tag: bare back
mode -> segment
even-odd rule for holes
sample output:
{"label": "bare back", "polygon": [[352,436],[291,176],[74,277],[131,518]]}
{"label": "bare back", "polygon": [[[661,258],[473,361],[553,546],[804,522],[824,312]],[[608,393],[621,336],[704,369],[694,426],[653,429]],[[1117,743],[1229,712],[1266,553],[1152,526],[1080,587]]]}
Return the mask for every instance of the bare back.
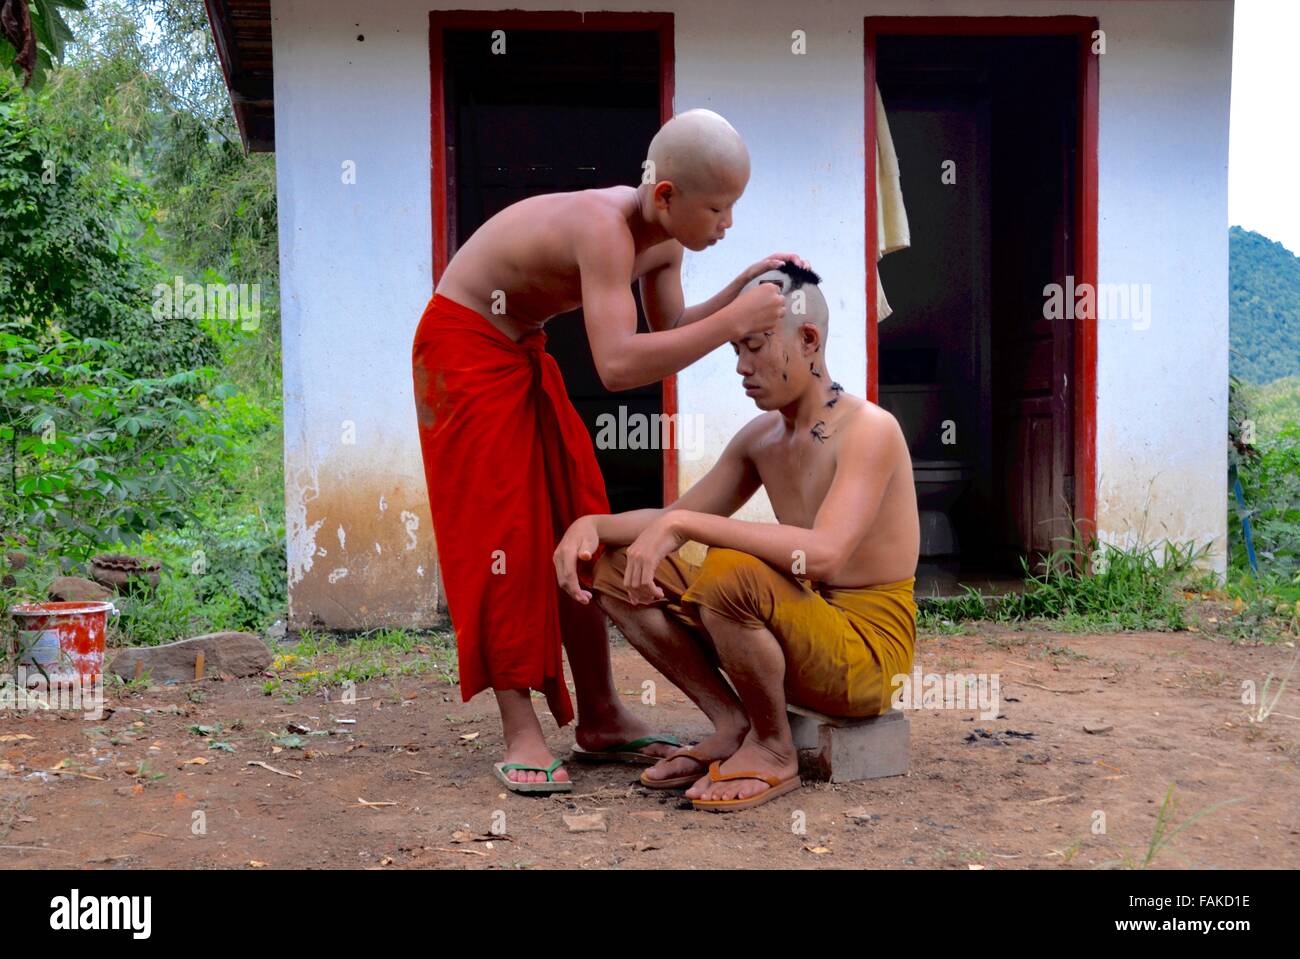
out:
{"label": "bare back", "polygon": [[[905,437],[892,414],[859,397],[843,394],[817,430],[792,431],[779,412],[765,413],[746,426],[745,456],[753,463],[779,523],[813,529],[838,471],[846,468],[850,481],[867,483],[869,470],[882,470],[887,477],[879,509],[833,586],[858,587],[901,581],[915,575],[919,554],[919,520],[910,455]],[[868,440],[868,453],[848,461],[844,441],[851,429]],[[849,517],[821,517],[823,522],[848,521]]]}
{"label": "bare back", "polygon": [[637,251],[630,223],[637,212],[637,191],[630,186],[537,195],[510,205],[486,221],[456,252],[438,283],[435,291],[477,311],[514,340],[544,325],[550,318],[583,305],[577,250],[584,231],[603,230],[634,253],[634,266],[628,278],[628,284],[670,259],[680,244],[671,239]]}

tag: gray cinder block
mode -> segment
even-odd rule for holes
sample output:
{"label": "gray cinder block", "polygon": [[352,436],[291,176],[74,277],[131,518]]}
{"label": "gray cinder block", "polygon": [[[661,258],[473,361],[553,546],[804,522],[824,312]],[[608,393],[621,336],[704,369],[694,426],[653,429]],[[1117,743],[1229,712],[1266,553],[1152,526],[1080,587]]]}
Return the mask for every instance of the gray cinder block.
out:
{"label": "gray cinder block", "polygon": [[891,710],[879,716],[858,718],[833,717],[792,704],[787,706],[788,718],[803,774],[809,778],[827,779],[832,782],[850,782],[905,774],[908,770],[910,721],[902,710]]}

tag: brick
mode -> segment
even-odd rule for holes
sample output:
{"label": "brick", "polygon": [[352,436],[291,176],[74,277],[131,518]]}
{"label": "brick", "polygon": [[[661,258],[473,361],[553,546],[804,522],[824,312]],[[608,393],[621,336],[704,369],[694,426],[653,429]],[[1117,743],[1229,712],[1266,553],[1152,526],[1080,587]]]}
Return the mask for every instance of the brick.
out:
{"label": "brick", "polygon": [[857,718],[831,717],[803,707],[788,705],[788,717],[803,774],[808,778],[826,779],[832,782],[850,782],[905,774],[908,770],[910,721],[902,710],[891,710],[879,716]]}

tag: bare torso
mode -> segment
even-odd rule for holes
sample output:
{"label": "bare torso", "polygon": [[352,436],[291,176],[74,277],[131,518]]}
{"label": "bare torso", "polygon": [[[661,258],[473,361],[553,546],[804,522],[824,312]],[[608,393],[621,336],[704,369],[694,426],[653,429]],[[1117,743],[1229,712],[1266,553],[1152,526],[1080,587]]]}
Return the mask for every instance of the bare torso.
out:
{"label": "bare torso", "polygon": [[[893,417],[877,406],[855,396],[845,395],[828,411],[817,438],[810,430],[792,431],[778,412],[769,412],[760,417],[746,452],[757,470],[779,523],[811,529],[835,475],[840,438],[854,417]],[[919,554],[919,521],[909,449],[901,431],[894,422],[887,432],[889,443],[877,453],[889,461],[890,476],[875,520],[853,552],[837,581],[828,585],[858,587],[900,581],[915,575]]]}
{"label": "bare torso", "polygon": [[[632,225],[639,213],[636,189],[629,186],[537,195],[510,205],[486,221],[457,251],[437,284],[436,291],[478,312],[513,340],[543,326],[552,317],[582,306],[581,277],[576,252],[578,237],[598,219],[621,224],[631,242],[635,242]],[[635,262],[628,284],[666,262],[680,245],[673,239],[635,250]]]}

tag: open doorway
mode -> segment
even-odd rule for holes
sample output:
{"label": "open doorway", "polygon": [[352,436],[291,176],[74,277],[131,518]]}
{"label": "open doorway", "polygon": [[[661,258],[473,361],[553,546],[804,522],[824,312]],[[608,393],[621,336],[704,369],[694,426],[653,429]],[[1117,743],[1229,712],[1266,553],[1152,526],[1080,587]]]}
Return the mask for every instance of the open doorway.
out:
{"label": "open doorway", "polygon": [[[445,216],[445,242],[435,222],[435,258],[442,264],[487,219],[506,206],[533,194],[638,184],[646,147],[662,123],[664,88],[661,23],[642,27],[628,20],[629,29],[598,28],[594,16],[507,12],[432,14],[431,33],[434,79],[435,218]],[[547,349],[561,368],[571,399],[596,442],[601,415],[627,418],[664,413],[666,390],[658,383],[618,393],[606,392],[592,362],[581,309],[547,323]],[[638,449],[595,449],[613,511],[662,506],[664,501],[665,451],[655,446]],[[648,330],[635,283],[639,330]],[[440,165],[445,189],[442,208],[438,202]],[[618,15],[601,15],[613,25]]]}
{"label": "open doorway", "polygon": [[917,595],[957,595],[964,584],[993,594],[1020,586],[1022,557],[1035,570],[1047,554],[1068,544],[1076,481],[1076,324],[1044,316],[1044,287],[1078,278],[1080,46],[1077,36],[905,35],[876,36],[874,67],[899,162],[912,246],[882,258],[877,269],[894,312],[875,331],[877,402],[898,416],[909,442],[923,526]]}

